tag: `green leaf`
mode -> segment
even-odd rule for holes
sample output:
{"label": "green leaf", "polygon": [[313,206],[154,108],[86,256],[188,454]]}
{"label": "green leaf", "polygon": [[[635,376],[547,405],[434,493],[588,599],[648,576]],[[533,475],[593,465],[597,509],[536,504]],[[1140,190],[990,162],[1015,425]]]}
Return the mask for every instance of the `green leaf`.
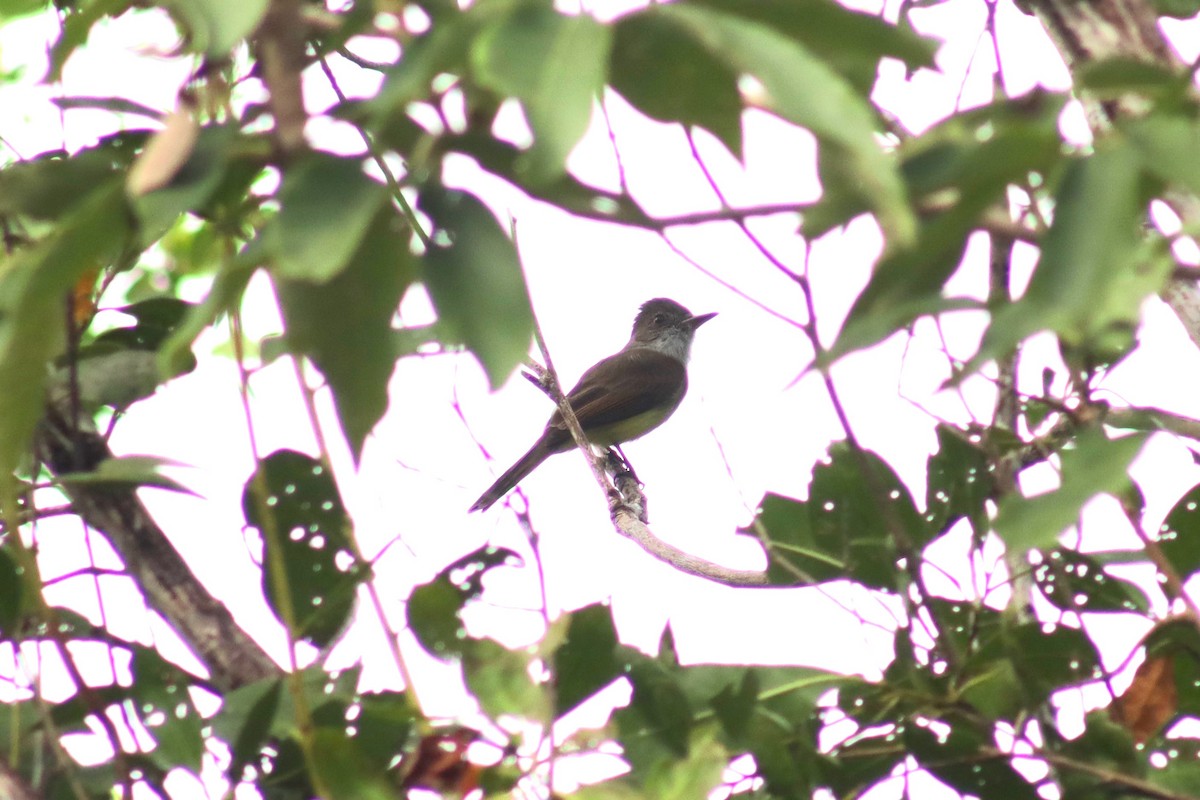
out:
{"label": "green leaf", "polygon": [[939,532],[944,532],[960,519],[968,519],[977,537],[981,537],[988,531],[987,502],[993,494],[993,482],[986,455],[967,433],[942,424],[937,427],[939,450],[928,459],[926,505],[931,528]]}
{"label": "green leaf", "polygon": [[559,176],[556,180],[537,183],[530,182],[519,168],[524,153],[516,146],[479,132],[467,132],[445,139],[453,151],[465,154],[476,160],[483,168],[517,185],[532,197],[551,203],[568,212],[588,217],[598,216],[616,223],[628,222],[636,225],[646,225],[654,223],[630,197],[584,184],[568,173]]}
{"label": "green leaf", "polygon": [[605,781],[601,783],[581,787],[570,795],[575,800],[651,800],[651,796],[641,789],[634,786],[632,781],[619,779]]}
{"label": "green leaf", "polygon": [[33,13],[43,9],[48,5],[48,0],[3,0],[0,4],[0,20],[4,20],[11,19]]}
{"label": "green leaf", "polygon": [[903,741],[918,764],[960,793],[981,797],[988,797],[1036,800],[1038,796],[1035,787],[1015,770],[1009,760],[1002,756],[981,757],[985,751],[993,751],[991,736],[984,736],[966,723],[950,724],[948,733],[935,735],[929,728],[912,725],[904,726]]}
{"label": "green leaf", "polygon": [[742,156],[741,112],[743,108],[737,72],[677,25],[651,11],[626,15],[616,22],[609,67],[611,86],[645,115],[663,122],[679,122],[702,127],[714,134],[736,156]]}
{"label": "green leaf", "polygon": [[87,269],[101,267],[119,254],[128,233],[127,209],[119,182],[114,180],[108,186],[93,191],[88,199],[66,217],[47,238],[10,258],[0,278],[0,474],[14,471],[28,448],[34,427],[41,415],[47,364],[64,345],[63,298]]}
{"label": "green leaf", "polygon": [[420,208],[434,220],[433,244],[424,256],[423,274],[440,320],[451,337],[467,345],[483,365],[493,388],[500,386],[527,356],[533,329],[533,318],[524,278],[515,248],[487,208],[474,195],[431,185],[420,193]]}
{"label": "green leaf", "polygon": [[845,578],[876,588],[896,589],[896,534],[918,547],[928,542],[933,534],[916,509],[910,494],[886,462],[868,451],[860,462],[846,443],[837,443],[830,448],[829,461],[815,468],[807,502],[769,495],[763,500],[758,521],[766,533],[769,558],[768,573],[774,583],[795,585]]}
{"label": "green leaf", "polygon": [[490,22],[480,32],[471,48],[471,64],[479,84],[520,99],[535,139],[527,164],[530,181],[537,183],[555,178],[565,171],[567,158],[588,127],[595,97],[604,85],[612,29],[584,14],[566,15],[557,12],[547,3],[518,3],[504,16]]}
{"label": "green leaf", "polygon": [[1034,704],[1045,703],[1054,693],[1069,687],[1096,680],[1101,677],[1099,656],[1092,642],[1083,631],[1063,625],[1053,626],[1034,621],[1020,625],[1008,635],[1008,654],[1016,667],[1023,689]]}
{"label": "green leaf", "polygon": [[[831,362],[844,354],[875,344],[924,315],[981,307],[977,301],[944,297],[944,284],[959,267],[969,235],[978,228],[984,211],[1004,200],[1008,185],[1025,180],[1030,172],[1045,173],[1061,159],[1061,143],[1056,121],[1064,100],[1060,97],[1038,97],[1031,101],[1008,101],[954,116],[927,134],[904,144],[904,175],[914,195],[942,207],[951,202],[946,210],[923,217],[915,246],[886,254],[857,300],[827,358]],[[856,189],[838,186],[839,196]]]}
{"label": "green leaf", "polygon": [[[1073,739],[1062,741],[1060,747],[1064,755],[1095,767],[1099,772],[1068,770],[1062,772],[1064,786],[1070,793],[1066,797],[1085,797],[1108,794],[1111,786],[1105,778],[1105,772],[1112,771],[1141,778],[1145,767],[1128,730],[1111,719],[1110,714],[1106,709],[1087,713],[1084,722],[1084,732]],[[1058,733],[1051,728],[1054,738],[1058,738]]]}
{"label": "green leaf", "polygon": [[727,768],[731,755],[717,740],[713,726],[709,725],[692,732],[685,757],[678,761],[659,763],[644,779],[647,794],[657,800],[691,800],[710,796],[722,783],[723,775]]}
{"label": "green leaf", "polygon": [[310,767],[319,777],[328,794],[324,796],[331,800],[395,800],[397,795],[394,786],[390,786],[383,773],[362,752],[357,740],[347,735],[343,727],[319,726],[312,732],[311,760]]}
{"label": "green leaf", "polygon": [[285,322],[285,335],[291,352],[309,357],[329,383],[342,428],[356,461],[360,456],[365,440],[388,407],[388,383],[396,361],[391,343],[393,319],[402,296],[415,276],[415,262],[409,251],[409,233],[390,208],[379,209],[349,262],[336,275],[320,285],[309,280],[277,280],[276,286]]}
{"label": "green leaf", "polygon": [[258,26],[264,15],[270,0],[173,0],[167,7],[181,18],[190,35],[191,49],[219,59],[227,57],[232,49],[243,39],[251,35]]}
{"label": "green leaf", "polygon": [[[351,524],[329,469],[318,460],[293,450],[278,450],[264,459],[244,487],[243,509],[248,524],[258,529],[264,542],[265,560],[262,575],[263,589],[276,615],[293,626],[292,634],[312,641],[320,648],[332,641],[346,624],[353,609],[358,584],[366,577],[366,568],[355,561],[350,536]],[[279,584],[277,569],[285,576],[286,587]],[[291,620],[283,604],[285,587]]]}
{"label": "green leaf", "polygon": [[387,72],[385,80],[375,97],[367,102],[367,114],[372,128],[383,128],[407,110],[407,105],[430,96],[432,79],[443,73],[460,75],[465,72],[465,60],[478,26],[478,6],[474,14],[456,14],[440,21],[427,33],[414,39],[406,45],[402,59]]}
{"label": "green leaf", "polygon": [[62,151],[45,153],[32,159],[11,164],[0,170],[0,214],[6,217],[28,216],[37,220],[56,220],[93,196],[92,192],[113,183],[120,170],[128,165],[148,135],[146,131],[128,131],[104,139],[94,147],[84,149],[69,155]]}
{"label": "green leaf", "polygon": [[[279,193],[281,208],[265,234],[273,255],[275,274],[286,279],[324,284],[340,274],[360,248],[380,216],[380,212],[388,197],[387,188],[364,175],[360,159],[340,157],[320,152],[311,152],[288,170]],[[397,262],[404,262],[404,253],[397,253]]]}
{"label": "green leaf", "polygon": [[1119,130],[1126,135],[1140,156],[1144,168],[1164,182],[1195,192],[1200,192],[1200,165],[1186,155],[1200,147],[1200,125],[1190,116],[1172,115],[1161,112],[1123,122]]}
{"label": "green leaf", "polygon": [[[690,703],[674,675],[658,662],[646,659],[633,664],[627,675],[633,686],[633,696],[628,708],[619,713],[619,722],[622,733],[621,740],[626,742],[634,730],[639,737],[649,737],[661,748],[676,758],[687,757],[693,726],[693,715]],[[636,769],[645,769],[660,761],[657,755],[651,760],[638,764],[635,752],[626,752]]]}
{"label": "green leaf", "polygon": [[1141,450],[1147,437],[1144,433],[1113,440],[1108,439],[1099,429],[1088,429],[1081,432],[1071,448],[1061,452],[1062,468],[1061,486],[1056,490],[1031,498],[1010,493],[1001,499],[994,528],[1008,547],[1016,551],[1053,546],[1058,536],[1077,520],[1082,506],[1099,493],[1120,494],[1130,485],[1128,466]]}
{"label": "green leaf", "polygon": [[555,717],[561,717],[623,674],[626,660],[618,651],[619,643],[609,607],[597,603],[571,613],[563,642],[553,653],[553,664],[555,700]]}
{"label": "green leaf", "polygon": [[893,25],[876,15],[848,9],[831,0],[758,0],[750,4],[739,0],[700,0],[703,5],[760,22],[807,47],[847,79],[864,95],[869,94],[874,86],[881,60],[886,57],[900,60],[911,70],[921,67],[933,67],[938,42],[931,38],[922,37],[905,25]]}
{"label": "green leaf", "polygon": [[712,708],[730,743],[741,747],[753,740],[753,727],[756,717],[766,715],[773,719],[807,719],[815,716],[818,697],[845,682],[845,676],[824,670],[804,667],[755,667],[700,665],[680,669],[679,682],[690,704],[697,708],[705,706]]}
{"label": "green leaf", "polygon": [[233,783],[242,780],[244,770],[258,754],[274,725],[282,690],[282,678],[269,678],[234,690],[224,696],[221,710],[214,720],[214,731],[231,747],[230,764],[226,774]]}
{"label": "green leaf", "polygon": [[1200,570],[1200,484],[1190,490],[1174,505],[1154,537],[1165,556],[1179,575],[1185,578],[1192,573]]}
{"label": "green leaf", "polygon": [[67,473],[58,476],[58,481],[66,485],[87,485],[131,488],[136,487],[152,487],[199,496],[194,492],[159,471],[163,466],[186,466],[174,460],[152,456],[129,455],[104,459],[93,471],[84,473],[77,472]]}
{"label": "green leaf", "polygon": [[168,185],[132,199],[132,204],[141,224],[140,236],[143,246],[149,246],[158,240],[177,220],[180,214],[202,208],[224,180],[232,146],[237,140],[237,131],[232,125],[210,125],[201,130],[185,161],[171,179]]}
{"label": "green leaf", "polygon": [[1193,737],[1171,737],[1163,748],[1148,749],[1143,753],[1148,765],[1145,776],[1150,784],[1172,794],[1183,797],[1194,794],[1200,783],[1200,739]]}
{"label": "green leaf", "polygon": [[356,699],[358,714],[354,721],[355,735],[362,754],[381,769],[390,766],[397,753],[402,752],[404,746],[417,723],[418,715],[408,694],[401,692],[378,692],[365,694]]}
{"label": "green leaf", "polygon": [[1070,549],[1058,548],[1046,554],[1044,560],[1033,569],[1033,577],[1036,584],[1049,601],[1057,607],[1068,611],[1097,613],[1102,612],[1147,613],[1150,605],[1142,590],[1134,584],[1106,573],[1100,563],[1089,556]]}
{"label": "green leaf", "polygon": [[500,566],[520,563],[519,557],[511,550],[488,546],[479,549],[447,565],[432,581],[415,587],[406,604],[408,626],[426,651],[440,658],[455,656],[462,652],[465,635],[459,615],[465,604],[482,593],[484,576],[488,570]]}
{"label": "green leaf", "polygon": [[139,648],[134,652],[133,673],[135,680],[133,692],[139,717],[157,744],[153,757],[156,764],[165,771],[182,766],[197,773],[201,770],[203,757],[206,751],[202,730],[204,723],[190,697],[188,675],[150,649]]}
{"label": "green leaf", "polygon": [[551,719],[550,687],[535,683],[530,674],[532,659],[530,653],[509,649],[490,639],[465,641],[462,655],[466,685],[483,710],[493,721],[507,714],[548,723]]}
{"label": "green leaf", "polygon": [[1152,4],[1158,15],[1182,19],[1188,19],[1200,12],[1200,2],[1196,0],[1152,0]]}
{"label": "green leaf", "polygon": [[1115,146],[1070,163],[1058,189],[1053,223],[1043,242],[1041,256],[1025,295],[1017,302],[998,310],[978,352],[964,371],[968,374],[985,361],[1010,351],[1025,337],[1042,330],[1054,330],[1066,344],[1079,346],[1094,341],[1115,326],[1131,327],[1138,323],[1141,302],[1168,278],[1171,270],[1164,259],[1150,263],[1135,256],[1141,236],[1140,224],[1147,208],[1141,193],[1141,172],[1138,154],[1131,147]]}
{"label": "green leaf", "polygon": [[92,27],[106,16],[118,17],[134,5],[134,0],[96,0],[81,5],[75,13],[67,15],[63,23],[60,36],[51,48],[49,69],[45,81],[48,85],[62,81],[62,69],[66,61],[75,50],[86,42]]}
{"label": "green leaf", "polygon": [[177,374],[196,359],[190,349],[197,337],[223,314],[237,307],[251,278],[258,268],[263,249],[261,237],[253,240],[234,258],[222,263],[221,269],[215,277],[206,297],[200,304],[192,306],[189,312],[161,345],[157,361],[160,374],[164,376]]}
{"label": "green leaf", "polygon": [[[1076,72],[1076,84],[1091,95],[1100,98],[1115,98],[1130,92],[1135,92],[1155,95],[1166,94],[1182,94],[1186,89],[1187,82],[1172,70],[1147,61],[1125,57],[1115,57],[1081,64]],[[1153,114],[1148,118],[1133,120],[1135,126],[1143,120],[1156,118],[1158,114]]]}
{"label": "green leaf", "polygon": [[0,548],[0,584],[10,588],[0,594],[0,640],[7,640],[15,635],[18,624],[23,616],[27,600],[32,599],[26,596],[27,588],[23,579],[24,571],[19,569],[6,548]]}
{"label": "green leaf", "polygon": [[698,6],[669,4],[657,5],[643,13],[652,12],[679,26],[717,57],[724,59],[731,69],[758,79],[768,95],[764,105],[784,118],[811,131],[822,145],[839,148],[845,155],[865,196],[869,198],[892,248],[902,248],[914,242],[917,224],[895,159],[880,148],[875,139],[876,120],[869,102],[852,85],[804,46],[765,25]]}

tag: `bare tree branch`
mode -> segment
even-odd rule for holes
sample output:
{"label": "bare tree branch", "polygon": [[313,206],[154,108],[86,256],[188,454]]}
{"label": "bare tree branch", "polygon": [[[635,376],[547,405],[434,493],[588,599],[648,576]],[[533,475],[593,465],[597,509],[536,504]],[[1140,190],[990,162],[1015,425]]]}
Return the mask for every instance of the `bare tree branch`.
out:
{"label": "bare tree branch", "polygon": [[[106,536],[145,595],[150,606],[163,615],[209,669],[213,686],[223,692],[281,673],[278,666],[234,620],[228,609],[214,598],[196,578],[131,489],[76,484],[66,488],[76,512],[85,523]],[[54,474],[93,469],[112,454],[104,440],[95,430],[71,427],[68,413],[56,405],[49,405],[37,432],[34,451]]]}

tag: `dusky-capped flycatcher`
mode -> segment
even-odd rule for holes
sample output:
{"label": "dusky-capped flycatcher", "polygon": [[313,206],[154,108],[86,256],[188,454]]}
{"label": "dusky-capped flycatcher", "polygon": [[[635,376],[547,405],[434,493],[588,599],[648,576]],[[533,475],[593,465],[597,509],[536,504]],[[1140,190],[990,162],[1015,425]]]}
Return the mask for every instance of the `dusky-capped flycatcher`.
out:
{"label": "dusky-capped flycatcher", "polygon": [[[638,438],[659,426],[677,409],[687,390],[686,365],[696,329],[717,314],[693,315],[680,304],[665,298],[655,298],[643,304],[634,321],[631,338],[621,351],[602,360],[585,372],[567,397],[589,442],[605,448]],[[560,413],[555,410],[538,442],[473,503],[471,511],[488,509],[550,456],[573,449],[575,443]]]}

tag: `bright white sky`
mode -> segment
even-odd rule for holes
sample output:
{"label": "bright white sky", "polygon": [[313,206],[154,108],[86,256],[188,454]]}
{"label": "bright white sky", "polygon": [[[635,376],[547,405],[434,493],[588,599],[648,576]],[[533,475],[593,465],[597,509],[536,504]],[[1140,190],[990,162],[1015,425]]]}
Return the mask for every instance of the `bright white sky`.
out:
{"label": "bright white sky", "polygon": [[[571,384],[586,367],[623,346],[636,307],[649,298],[668,295],[694,311],[720,314],[698,332],[690,372],[691,394],[668,424],[625,449],[645,482],[654,532],[691,553],[734,567],[757,568],[765,563],[756,543],[737,535],[766,491],[802,497],[814,464],[841,432],[816,379],[795,380],[812,356],[802,334],[693,269],[648,232],[582,221],[525,198],[461,159],[447,165],[447,180],[481,193],[494,210],[516,220],[532,299],[559,372]],[[877,677],[891,656],[891,611],[865,592],[840,590],[735,590],[679,574],[612,532],[601,496],[580,455],[559,455],[523,483],[542,542],[549,602],[556,613],[610,597],[625,641],[652,649],[669,620],[685,662],[804,664]],[[483,515],[465,513],[473,498],[534,441],[552,408],[541,394],[517,377],[495,394],[470,355],[400,361],[392,382],[392,408],[368,443],[357,474],[342,449],[336,470],[364,552],[372,556],[400,537],[378,564],[379,585],[395,629],[403,626],[403,598],[450,560],[487,542],[527,553],[526,538],[502,504]],[[278,660],[284,660],[284,638],[260,595],[258,570],[243,536],[240,494],[253,465],[232,362],[210,354],[218,339],[209,337],[197,349],[201,367],[134,407],[115,432],[114,450],[170,457],[197,467],[178,475],[203,499],[151,490],[142,496],[195,571]],[[0,30],[1,65],[31,64],[24,84],[0,91],[5,141],[24,158],[61,145],[74,150],[114,128],[112,116],[87,110],[57,114],[51,96],[119,94],[168,111],[189,67],[165,56],[175,43],[169,24],[107,25],[68,63],[62,88],[36,86],[54,20],[25,19]],[[934,328],[922,322],[907,353],[900,338],[846,359],[834,372],[857,436],[894,466],[921,503],[925,460],[935,446],[933,413],[956,422],[989,415],[992,393],[983,380],[967,382],[968,411],[957,394],[936,391],[947,374]],[[957,95],[967,107],[990,99],[993,51],[982,33],[985,3],[954,0],[911,16],[920,31],[945,39],[937,65],[907,81],[897,65],[885,65],[875,98],[917,133],[953,110]],[[741,166],[710,137],[700,135],[703,155],[734,206],[817,198],[812,137],[757,111],[745,116],[747,163]],[[671,214],[718,207],[677,128],[650,123],[613,98],[608,108],[633,192],[652,214]],[[1200,396],[1194,391],[1200,357],[1164,306],[1148,302],[1141,349],[1105,383],[1117,398],[1200,417]],[[708,270],[786,318],[803,319],[804,297],[729,224],[672,232],[673,241]],[[872,222],[861,220],[815,243],[810,266],[823,339],[829,344],[879,252],[880,239]],[[1038,24],[1003,1],[998,14],[1007,91],[1066,88],[1068,75]],[[511,643],[532,641],[541,630],[536,572],[530,567],[492,572],[487,604],[470,609],[471,628]],[[314,447],[290,366],[278,362],[253,378],[255,421],[260,452]],[[1183,444],[1159,435],[1135,466],[1154,522],[1200,475]],[[450,669],[401,636],[426,711],[447,716],[471,710]],[[363,653],[365,689],[400,684],[377,622],[365,611],[334,660],[346,665]],[[581,178],[616,189],[616,169],[600,118],[570,161]],[[48,575],[87,565],[77,525],[44,526],[40,535],[57,539],[41,553]],[[133,594],[110,581],[105,600],[116,632],[167,643],[170,633],[140,612],[113,615]],[[781,259],[799,268],[803,251],[793,218],[777,217],[752,226]],[[1146,628],[1145,622],[1109,620],[1103,638],[1108,666],[1120,664]],[[313,123],[309,138],[322,147],[358,152],[358,135],[335,122]],[[959,314],[943,326],[958,357],[971,353],[982,320]],[[1084,527],[1111,548],[1131,535],[1104,522],[1113,510],[1101,500],[1088,509]],[[985,276],[978,241],[951,288],[979,295]],[[251,323],[257,337],[276,326],[264,283],[252,290]],[[1200,52],[1200,31],[1195,24],[1165,24],[1185,61]],[[51,592],[51,599],[94,610],[92,584],[75,581]],[[1035,387],[1053,348],[1044,340],[1028,350],[1024,377]],[[318,72],[307,83],[308,108],[316,113],[334,101]],[[349,93],[370,94],[374,80],[343,63],[339,72]],[[965,536],[945,542],[943,564],[963,575]],[[401,308],[407,323],[428,318],[427,302],[414,290]],[[1063,117],[1064,132],[1077,141],[1087,136],[1080,112],[1072,108]],[[863,626],[830,596],[877,624]],[[486,462],[476,439],[497,459]]]}

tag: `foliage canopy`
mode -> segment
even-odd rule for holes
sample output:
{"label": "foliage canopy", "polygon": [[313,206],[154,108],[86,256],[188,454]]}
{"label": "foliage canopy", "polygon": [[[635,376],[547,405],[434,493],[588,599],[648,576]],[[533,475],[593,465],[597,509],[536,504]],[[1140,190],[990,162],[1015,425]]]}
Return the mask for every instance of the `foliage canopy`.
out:
{"label": "foliage canopy", "polygon": [[[1184,585],[1200,568],[1200,487],[1178,500],[1159,526],[1128,471],[1156,431],[1198,441],[1200,421],[1098,397],[1107,373],[1133,352],[1147,299],[1195,290],[1196,270],[1179,263],[1176,234],[1148,221],[1152,202],[1172,205],[1187,237],[1200,227],[1200,107],[1191,70],[1156,51],[1068,53],[1075,85],[957,110],[920,134],[903,130],[872,95],[881,64],[933,70],[939,42],[918,33],[908,16],[947,2],[902,3],[900,20],[850,10],[830,0],[682,0],[627,10],[614,18],[565,12],[547,0],[303,3],[298,0],[56,0],[60,24],[44,80],[53,84],[95,31],[167,15],[179,35],[177,56],[194,66],[173,110],[145,108],[114,85],[112,97],[59,97],[59,106],[154,120],[152,127],[121,124],[90,146],[8,160],[0,172],[0,218],[6,247],[0,274],[0,666],[0,794],[22,799],[176,795],[171,776],[186,773],[271,798],[392,798],[421,787],[444,795],[551,797],[557,762],[618,747],[628,771],[569,793],[584,799],[855,796],[921,774],[963,795],[996,798],[1200,797],[1200,742],[1182,721],[1200,714],[1200,616]],[[464,629],[463,610],[487,599],[487,573],[538,558],[535,535],[526,554],[489,546],[464,555],[410,593],[405,625],[431,655],[459,666],[481,714],[450,723],[425,716],[392,629],[386,637],[408,690],[362,692],[359,671],[297,665],[297,644],[325,653],[361,606],[379,609],[376,566],[361,550],[326,453],[263,453],[242,494],[246,524],[262,542],[262,591],[287,634],[291,663],[278,667],[190,573],[136,497],[137,486],[181,489],[156,459],[113,457],[97,424],[192,367],[197,338],[228,323],[239,365],[292,357],[321,376],[354,459],[389,407],[388,383],[399,359],[466,348],[498,388],[528,356],[535,322],[511,229],[479,191],[445,184],[445,164],[462,156],[517,191],[583,218],[663,232],[682,225],[731,223],[788,213],[808,242],[870,214],[885,247],[833,342],[821,345],[806,268],[780,264],[809,303],[801,327],[846,433],[814,470],[803,500],[768,492],[743,532],[761,542],[767,567],[746,585],[780,587],[850,585],[896,610],[893,660],[878,680],[804,667],[680,665],[670,627],[653,655],[624,645],[606,604],[546,616],[541,639],[521,648]],[[743,117],[757,108],[812,133],[823,192],[817,201],[671,218],[653,215],[627,190],[591,186],[567,167],[570,156],[616,95],[649,119],[702,130],[744,159]],[[951,361],[950,388],[982,376],[994,384],[994,414],[972,424],[941,420],[920,499],[886,460],[858,443],[829,371],[838,360],[961,310],[987,313],[977,350]],[[203,678],[59,602],[39,564],[39,519],[66,511],[108,540],[141,592],[207,667]],[[1116,614],[1154,621],[1133,686],[1119,693],[1085,621]],[[1139,547],[1098,552],[1082,533],[1081,509],[1098,495],[1113,496]],[[282,336],[250,343],[239,323],[247,285],[266,277],[279,304]],[[38,643],[62,662],[75,690],[52,702],[15,658]],[[932,589],[938,543],[965,530],[973,578],[951,591]],[[1048,333],[1061,349],[1061,377],[1034,387],[1018,376],[1023,343]],[[971,240],[986,234],[993,268],[986,297],[948,289]],[[601,731],[565,728],[561,720],[617,681],[631,693]],[[362,137],[354,153],[307,144],[304,124],[316,118],[348,124]],[[1097,113],[1090,143],[1067,142],[1060,127],[1064,108],[1083,101]],[[395,311],[410,292],[426,292],[437,317],[430,325],[400,326]],[[1196,14],[1196,2],[1129,2],[1135,22]],[[1079,686],[1104,687],[1109,707],[1070,715],[1058,701]],[[1017,484],[1023,470],[1048,463],[1058,472],[1058,488],[1031,498]],[[318,114],[305,112],[302,82],[328,81],[341,100]],[[50,11],[39,0],[0,0],[0,26]],[[1022,289],[1010,272],[1015,242],[1038,248],[1036,268]],[[62,743],[86,731],[107,745],[85,766]],[[338,75],[379,72],[373,91],[347,99]],[[355,52],[373,38],[396,46],[393,62],[374,65]],[[113,666],[110,682],[84,681],[81,663],[101,652]],[[92,318],[98,295],[130,322],[104,331]],[[516,103],[529,129],[523,141],[497,122]],[[1113,566],[1149,564],[1162,580],[1143,586]],[[208,282],[199,303],[182,299],[198,278]]]}

